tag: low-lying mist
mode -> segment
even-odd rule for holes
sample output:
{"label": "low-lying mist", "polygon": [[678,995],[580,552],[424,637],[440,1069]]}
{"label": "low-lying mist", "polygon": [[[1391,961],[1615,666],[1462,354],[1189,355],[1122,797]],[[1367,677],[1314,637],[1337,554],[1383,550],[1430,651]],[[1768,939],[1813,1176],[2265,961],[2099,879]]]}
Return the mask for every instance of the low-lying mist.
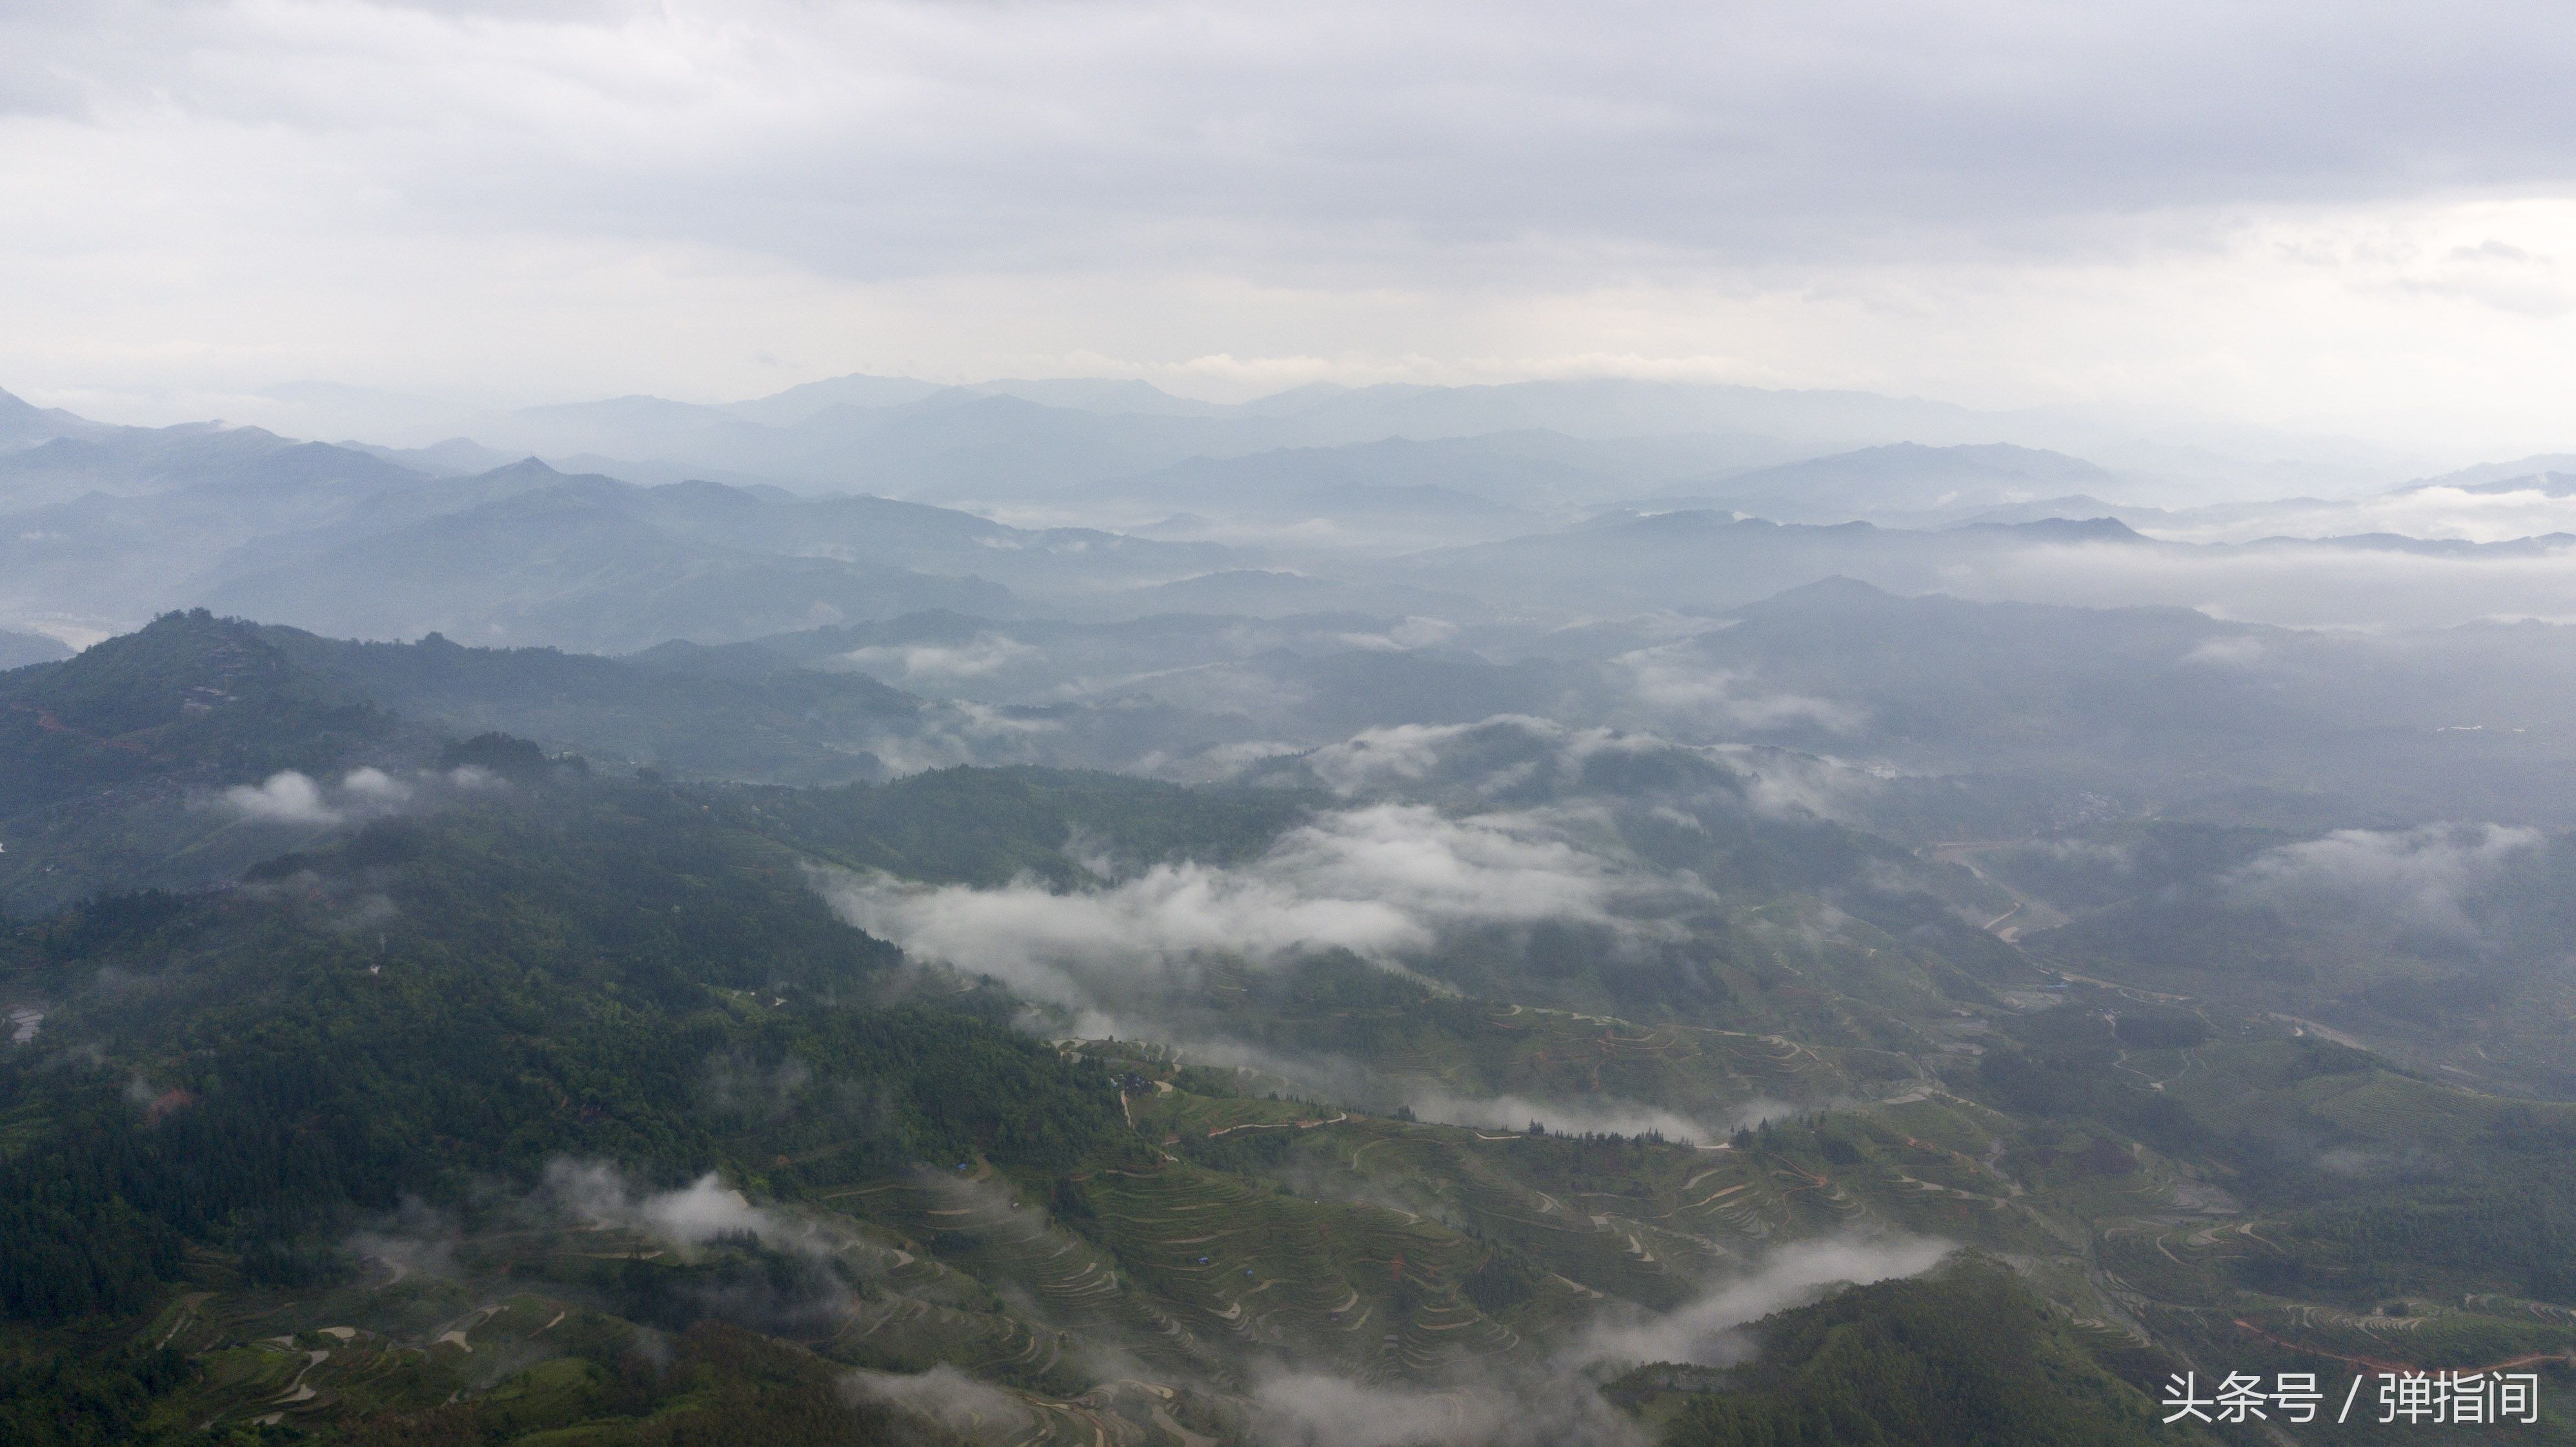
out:
{"label": "low-lying mist", "polygon": [[1774,1312],[1810,1303],[1836,1287],[1918,1275],[1940,1263],[1954,1248],[1943,1242],[1908,1238],[1874,1241],[1852,1238],[1796,1243],[1770,1251],[1747,1270],[1680,1308],[1661,1314],[1634,1312],[1596,1325],[1554,1356],[1540,1376],[1464,1373],[1453,1381],[1409,1388],[1292,1369],[1265,1378],[1254,1392],[1255,1440],[1278,1447],[1401,1447],[1417,1443],[1478,1444],[1482,1447],[1643,1447],[1652,1440],[1635,1421],[1612,1410],[1594,1389],[1603,1377],[1654,1362],[1726,1367],[1745,1360],[1755,1348],[1743,1328]]}

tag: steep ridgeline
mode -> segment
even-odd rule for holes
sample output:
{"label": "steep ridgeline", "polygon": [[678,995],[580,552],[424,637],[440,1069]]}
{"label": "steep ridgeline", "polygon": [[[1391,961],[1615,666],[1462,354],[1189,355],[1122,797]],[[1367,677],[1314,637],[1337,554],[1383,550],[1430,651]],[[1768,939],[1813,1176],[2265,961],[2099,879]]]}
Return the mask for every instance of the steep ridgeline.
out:
{"label": "steep ridgeline", "polygon": [[676,641],[618,659],[538,648],[466,647],[436,633],[410,644],[333,641],[294,629],[267,627],[258,635],[308,670],[363,693],[393,711],[465,734],[501,730],[617,767],[648,767],[679,776],[800,785],[870,781],[947,765],[1046,763],[1113,768],[1151,756],[1182,757],[1258,739],[1258,723],[1238,713],[1190,709],[1130,698],[1091,703],[994,705],[906,693],[855,670],[807,668],[797,657],[754,644],[708,647]]}
{"label": "steep ridgeline", "polygon": [[272,625],[258,636],[302,668],[355,690],[406,716],[435,721],[463,735],[499,730],[609,762],[655,767],[690,776],[812,783],[881,778],[887,770],[878,750],[898,755],[939,730],[938,708],[863,676],[771,667],[689,667],[706,651],[672,643],[644,658],[615,659],[543,648],[467,648],[435,633],[412,644],[348,642]]}
{"label": "steep ridgeline", "polygon": [[97,645],[74,658],[0,673],[0,913],[23,914],[56,908],[102,888],[199,887],[229,878],[321,817],[322,805],[298,809],[299,799],[260,800],[251,811],[207,805],[223,786],[257,782],[289,770],[320,777],[426,749],[363,695],[296,667],[247,627],[198,612],[166,616],[144,631]]}

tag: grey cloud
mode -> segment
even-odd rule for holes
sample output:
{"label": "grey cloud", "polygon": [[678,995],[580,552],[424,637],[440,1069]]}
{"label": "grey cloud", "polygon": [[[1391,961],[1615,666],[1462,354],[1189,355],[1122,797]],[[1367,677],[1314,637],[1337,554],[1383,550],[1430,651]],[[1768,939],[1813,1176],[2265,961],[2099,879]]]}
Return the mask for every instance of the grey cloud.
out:
{"label": "grey cloud", "polygon": [[[2243,456],[2361,456],[2325,439],[2263,440],[2170,409],[2199,406],[2297,428],[2555,447],[2560,338],[2536,320],[2565,305],[2571,98],[2554,71],[2576,19],[2541,6],[2333,9],[2311,1],[2102,8],[1626,4],[1609,16],[1537,4],[1257,7],[1137,0],[980,6],[623,0],[545,6],[110,0],[0,9],[0,189],[10,196],[8,384],[45,400],[127,420],[254,416],[299,433],[406,432],[457,412],[443,401],[269,396],[282,375],[437,391],[484,406],[638,389],[732,398],[851,368],[930,376],[1137,375],[1239,398],[1295,383],[1637,377],[1921,393],[1997,407],[2053,399],[2072,410],[1975,416],[1969,441],[2075,435],[2199,477],[2193,438]],[[2148,403],[2105,429],[2104,398]]]}
{"label": "grey cloud", "polygon": [[806,1094],[815,1076],[803,1059],[790,1053],[768,1067],[732,1053],[718,1053],[709,1059],[700,1089],[707,1108],[721,1115],[773,1119],[788,1115],[806,1103]]}
{"label": "grey cloud", "polygon": [[21,7],[0,31],[0,109],[97,128],[291,136],[313,173],[375,175],[383,224],[605,233],[758,251],[857,276],[1189,257],[1288,276],[1330,267],[1390,272],[1563,265],[1567,248],[1612,248],[1628,268],[1709,256],[1799,259],[1955,242],[2002,255],[2094,241],[2125,248],[2189,208],[2417,196],[2442,187],[2560,183],[2575,173],[2571,101],[2554,62],[2576,41],[2576,18],[2543,6],[2184,5],[2040,11],[2006,5],[1623,6],[1612,16],[1534,4],[1268,9],[1170,3],[1005,6],[678,4],[242,6],[238,4]]}

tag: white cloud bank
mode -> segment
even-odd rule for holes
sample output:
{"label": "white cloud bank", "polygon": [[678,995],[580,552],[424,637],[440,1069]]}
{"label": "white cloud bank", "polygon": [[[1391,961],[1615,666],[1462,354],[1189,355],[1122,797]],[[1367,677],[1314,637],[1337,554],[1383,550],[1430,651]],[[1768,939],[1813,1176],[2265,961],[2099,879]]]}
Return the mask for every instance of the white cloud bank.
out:
{"label": "white cloud bank", "polygon": [[388,812],[410,799],[413,787],[378,769],[365,766],[345,774],[336,787],[329,789],[301,771],[282,770],[256,785],[239,785],[224,790],[220,800],[244,819],[256,822],[320,827],[341,823],[352,817]]}
{"label": "white cloud bank", "polygon": [[1780,1101],[1761,1097],[1739,1102],[1706,1102],[1717,1125],[1670,1110],[1612,1097],[1545,1099],[1508,1093],[1494,1096],[1465,1096],[1433,1087],[1411,1091],[1404,1102],[1420,1121],[1492,1130],[1523,1131],[1533,1120],[1560,1134],[1603,1133],[1632,1136],[1652,1130],[1673,1141],[1700,1144],[1776,1117],[1786,1117],[1799,1108]]}
{"label": "white cloud bank", "polygon": [[1554,1390],[1531,1392],[1534,1382],[1476,1383],[1440,1390],[1363,1383],[1318,1372],[1292,1372],[1268,1378],[1255,1388],[1253,1439],[1263,1447],[1471,1447],[1646,1447],[1646,1436],[1610,1409],[1588,1382],[1564,1381],[1544,1384]]}
{"label": "white cloud bank", "polygon": [[[1571,725],[1527,715],[1504,714],[1465,724],[1408,724],[1373,728],[1303,755],[1303,766],[1322,784],[1344,798],[1429,796],[1460,800],[1552,801],[1600,794],[1588,776],[1596,765],[1652,760],[1676,799],[1697,792],[1724,793],[1763,813],[1835,816],[1877,782],[1876,775],[1832,761],[1770,748],[1680,743],[1654,733]],[[1805,718],[1839,728],[1859,714],[1827,701],[1766,694],[1782,708],[1769,719]]]}
{"label": "white cloud bank", "polygon": [[1863,1284],[1928,1271],[1954,1249],[1942,1241],[1902,1238],[1888,1241],[1830,1240],[1789,1245],[1770,1254],[1755,1270],[1677,1311],[1597,1327],[1553,1360],[1553,1369],[1508,1380],[1462,1380],[1442,1390],[1360,1383],[1318,1372],[1292,1372],[1265,1379],[1254,1390],[1256,1439],[1267,1447],[1405,1447],[1425,1443],[1483,1447],[1644,1447],[1646,1437],[1629,1418],[1610,1409],[1581,1370],[1598,1363],[1691,1362],[1715,1365],[1741,1361],[1750,1347],[1739,1329],[1770,1313],[1816,1300],[1838,1283]]}
{"label": "white cloud bank", "polygon": [[1872,1242],[1846,1238],[1797,1243],[1772,1251],[1752,1274],[1721,1285],[1691,1305],[1661,1316],[1599,1327],[1566,1354],[1569,1361],[1680,1362],[1721,1365],[1744,1359],[1745,1346],[1738,1329],[1767,1315],[1817,1299],[1825,1288],[1837,1283],[1861,1284],[1922,1274],[1956,1248],[1943,1241],[1915,1238]]}
{"label": "white cloud bank", "polygon": [[1020,1440],[1035,1422],[1036,1414],[1013,1396],[945,1364],[912,1375],[860,1370],[842,1378],[843,1391],[854,1400],[885,1402],[925,1416],[971,1441]]}
{"label": "white cloud bank", "polygon": [[1825,698],[1763,689],[1754,681],[1727,669],[1711,667],[1697,651],[1696,640],[1684,640],[1623,654],[1611,663],[1625,674],[1638,702],[1651,716],[1686,731],[1772,729],[1806,724],[1836,733],[1851,733],[1867,721],[1863,709]]}
{"label": "white cloud bank", "polygon": [[[1686,937],[1690,916],[1722,903],[1700,877],[1647,862],[1627,845],[1625,829],[1639,818],[1694,830],[1727,813],[1804,821],[1841,814],[1881,781],[1861,769],[1769,748],[1684,746],[1646,735],[1501,715],[1475,724],[1383,727],[1304,755],[1298,765],[1345,803],[1283,833],[1261,856],[1239,863],[1162,862],[1103,887],[1058,892],[1031,878],[993,889],[817,869],[813,879],[843,919],[920,957],[1000,979],[1022,992],[1063,1006],[1111,1010],[1214,959],[1268,963],[1305,952],[1343,950],[1392,969],[1431,965],[1426,955],[1474,935],[1481,946],[1510,950],[1517,933],[1545,924],[1590,931],[1598,949],[1653,949]],[[1074,839],[1067,852],[1106,871],[1094,842]]]}
{"label": "white cloud bank", "polygon": [[248,820],[267,823],[326,825],[338,822],[340,816],[324,804],[320,787],[306,774],[290,770],[277,773],[256,786],[236,786],[224,791],[224,800]]}
{"label": "white cloud bank", "polygon": [[1112,887],[1064,894],[1029,881],[996,889],[910,884],[886,877],[828,876],[825,894],[848,921],[917,955],[995,976],[1026,992],[1065,1004],[1089,1003],[1092,987],[1166,974],[1218,956],[1270,961],[1302,950],[1340,948],[1385,964],[1433,947],[1446,929],[1566,920],[1608,925],[1620,920],[1619,900],[1639,887],[1610,861],[1557,837],[1531,815],[1497,813],[1452,819],[1425,805],[1386,803],[1329,814],[1289,831],[1263,856],[1241,867],[1162,863]]}
{"label": "white cloud bank", "polygon": [[676,1246],[694,1247],[725,1233],[748,1233],[770,1242],[785,1239],[788,1234],[771,1214],[755,1206],[711,1171],[680,1190],[660,1192],[639,1191],[616,1166],[560,1159],[547,1164],[541,1190],[553,1205],[590,1225],[635,1230]]}
{"label": "white cloud bank", "polygon": [[2306,911],[2351,911],[2464,937],[2475,934],[2463,907],[2513,861],[2545,847],[2547,837],[2535,829],[2488,824],[2436,826],[2404,831],[2340,830],[2318,839],[2274,848],[2253,859],[2228,878],[2227,887],[2238,899]]}

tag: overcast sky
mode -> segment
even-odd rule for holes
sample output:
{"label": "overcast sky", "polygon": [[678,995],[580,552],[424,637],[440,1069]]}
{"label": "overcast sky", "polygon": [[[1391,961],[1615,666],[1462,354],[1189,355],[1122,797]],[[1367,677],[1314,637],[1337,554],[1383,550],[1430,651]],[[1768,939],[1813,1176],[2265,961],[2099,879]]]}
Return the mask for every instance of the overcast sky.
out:
{"label": "overcast sky", "polygon": [[2576,444],[2564,402],[2576,368],[2576,8],[2552,4],[2201,3],[1595,4],[764,3],[408,4],[87,0],[0,7],[0,388],[133,421],[223,413],[226,397],[297,377],[532,402],[636,391],[720,401],[854,369],[945,377],[1113,373],[1227,398],[1315,379],[1462,381],[1606,373],[1896,391],[1995,407],[2074,401],[2189,409],[2486,455]]}

